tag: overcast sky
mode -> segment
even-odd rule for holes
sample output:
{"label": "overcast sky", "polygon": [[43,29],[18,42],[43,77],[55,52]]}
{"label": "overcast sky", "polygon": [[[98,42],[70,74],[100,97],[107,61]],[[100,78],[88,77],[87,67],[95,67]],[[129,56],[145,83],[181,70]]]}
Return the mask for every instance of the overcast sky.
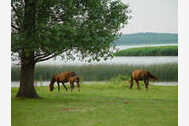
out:
{"label": "overcast sky", "polygon": [[129,3],[130,7],[133,16],[129,23],[125,28],[121,29],[121,32],[123,33],[127,33],[146,32],[150,32],[177,33],[178,28],[177,23],[178,23],[177,18],[177,11],[178,1],[176,0],[121,0],[125,3]]}

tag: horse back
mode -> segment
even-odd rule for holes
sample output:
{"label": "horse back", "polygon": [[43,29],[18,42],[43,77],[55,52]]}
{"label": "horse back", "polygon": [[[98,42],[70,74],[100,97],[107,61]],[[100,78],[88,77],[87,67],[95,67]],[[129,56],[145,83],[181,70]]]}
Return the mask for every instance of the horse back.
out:
{"label": "horse back", "polygon": [[148,73],[150,72],[143,70],[134,70],[132,73],[132,78],[135,80],[141,80],[149,78],[148,75],[149,77]]}
{"label": "horse back", "polygon": [[72,77],[73,73],[71,72],[60,72],[62,73],[57,73],[55,76],[55,77],[57,81],[68,82],[70,77]]}
{"label": "horse back", "polygon": [[70,82],[79,82],[80,79],[79,76],[72,76],[74,77],[70,77],[69,81],[70,79]]}

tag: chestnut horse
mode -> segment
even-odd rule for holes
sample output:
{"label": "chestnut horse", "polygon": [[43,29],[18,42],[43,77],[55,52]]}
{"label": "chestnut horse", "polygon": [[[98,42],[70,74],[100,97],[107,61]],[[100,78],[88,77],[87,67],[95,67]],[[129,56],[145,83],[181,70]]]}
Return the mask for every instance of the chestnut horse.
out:
{"label": "chestnut horse", "polygon": [[62,84],[66,90],[67,92],[67,88],[64,83],[69,82],[69,79],[74,76],[76,76],[76,73],[74,72],[60,72],[62,73],[57,73],[54,75],[52,77],[51,81],[49,85],[49,90],[52,91],[53,91],[54,87],[54,83],[57,82],[58,86],[58,91],[60,91],[60,87],[59,83],[61,82]]}
{"label": "chestnut horse", "polygon": [[158,80],[158,78],[152,75],[149,71],[143,70],[134,70],[132,73],[130,83],[130,89],[132,89],[133,85],[133,80],[135,80],[137,84],[137,88],[140,89],[139,81],[143,80],[145,85],[145,88],[148,89],[149,81],[150,78],[154,80]]}
{"label": "chestnut horse", "polygon": [[80,93],[80,83],[79,85],[80,80],[79,76],[72,76],[74,77],[70,77],[69,82],[70,82],[71,92],[73,91],[74,87],[74,82],[78,83],[77,84],[78,90]]}

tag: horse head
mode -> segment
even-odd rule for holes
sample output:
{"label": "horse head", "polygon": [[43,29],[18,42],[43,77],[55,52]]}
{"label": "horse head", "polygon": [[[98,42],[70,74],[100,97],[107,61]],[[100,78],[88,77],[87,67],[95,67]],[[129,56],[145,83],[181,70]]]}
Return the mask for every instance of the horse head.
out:
{"label": "horse head", "polygon": [[158,78],[154,76],[153,80],[156,81],[158,80]]}
{"label": "horse head", "polygon": [[49,91],[53,91],[54,87],[54,85],[50,84],[49,85]]}
{"label": "horse head", "polygon": [[71,77],[76,76],[76,73],[75,72],[71,72]]}
{"label": "horse head", "polygon": [[52,79],[49,85],[49,91],[53,91],[54,87],[54,83],[55,81],[56,80]]}

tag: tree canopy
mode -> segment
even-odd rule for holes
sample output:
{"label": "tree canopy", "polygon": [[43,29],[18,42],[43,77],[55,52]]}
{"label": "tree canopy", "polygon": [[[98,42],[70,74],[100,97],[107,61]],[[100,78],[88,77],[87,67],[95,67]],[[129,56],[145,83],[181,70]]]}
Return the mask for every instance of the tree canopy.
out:
{"label": "tree canopy", "polygon": [[46,60],[59,55],[63,57],[74,58],[73,54],[77,54],[83,59],[90,56],[90,60],[99,60],[101,56],[106,59],[112,56],[112,49],[113,41],[118,37],[119,33],[119,29],[128,23],[129,16],[129,12],[128,5],[123,4],[120,0],[34,0],[11,0],[11,17],[12,35],[11,48],[12,54],[17,53],[19,60],[23,55],[23,48],[24,50],[24,55],[29,55],[32,51],[35,63]]}
{"label": "tree canopy", "polygon": [[11,44],[12,58],[15,58],[15,53],[21,65],[20,76],[20,85],[19,90],[16,96],[19,97],[35,98],[39,97],[35,90],[34,85],[34,77],[35,65],[37,62],[44,61],[57,56],[60,56],[73,59],[77,57],[84,59],[88,57],[88,61],[95,60],[99,61],[102,56],[105,59],[112,56],[112,46],[113,42],[119,34],[118,30],[127,23],[129,18],[128,13],[128,6],[124,4],[118,0],[12,0],[11,3],[12,10],[11,17],[12,22],[11,23],[12,28],[11,37]]}

